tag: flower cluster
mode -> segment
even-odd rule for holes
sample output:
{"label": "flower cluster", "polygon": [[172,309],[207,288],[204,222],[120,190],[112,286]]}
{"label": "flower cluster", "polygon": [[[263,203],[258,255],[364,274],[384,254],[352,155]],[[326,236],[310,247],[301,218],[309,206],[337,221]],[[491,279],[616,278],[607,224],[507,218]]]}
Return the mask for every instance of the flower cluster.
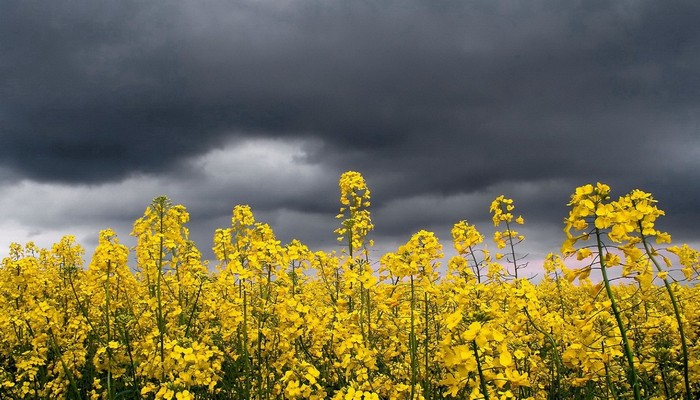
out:
{"label": "flower cluster", "polygon": [[[515,251],[515,247],[524,240],[524,235],[512,229],[511,222],[513,222],[513,216],[512,212],[515,208],[512,199],[507,198],[503,195],[499,195],[491,204],[490,211],[492,214],[492,220],[495,227],[499,227],[502,222],[506,224],[506,229],[502,231],[498,230],[494,231],[493,239],[498,249],[504,249],[508,245],[509,254],[500,253],[496,253],[496,258],[500,260],[505,256],[512,269],[506,274],[517,279],[519,270],[524,268],[528,265],[519,263],[525,257],[519,257]],[[524,220],[522,216],[518,216],[514,221],[517,225],[524,225]]]}
{"label": "flower cluster", "polygon": [[[338,242],[348,241],[350,255],[352,258],[354,250],[367,250],[365,246],[365,238],[374,227],[371,220],[370,214],[367,208],[370,206],[370,191],[366,184],[364,179],[360,173],[353,171],[343,173],[340,179],[339,184],[341,194],[340,199],[341,206],[340,211],[336,218],[342,220],[341,227],[334,232],[338,235]],[[372,247],[372,241],[367,244]]]}

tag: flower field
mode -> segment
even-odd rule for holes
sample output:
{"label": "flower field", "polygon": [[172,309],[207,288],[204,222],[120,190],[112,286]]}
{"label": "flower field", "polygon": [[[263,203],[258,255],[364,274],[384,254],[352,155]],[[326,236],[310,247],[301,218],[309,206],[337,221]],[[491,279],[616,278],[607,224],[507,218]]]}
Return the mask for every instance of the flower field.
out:
{"label": "flower field", "polygon": [[[98,247],[86,266],[82,247],[69,235],[48,249],[14,243],[0,267],[0,399],[515,399],[696,399],[700,397],[700,253],[686,245],[672,245],[670,234],[656,230],[654,221],[663,215],[651,194],[636,190],[614,200],[605,184],[576,187],[563,226],[562,247],[547,256],[537,283],[524,276],[523,236],[515,230],[526,221],[516,213],[514,200],[499,195],[489,208],[496,230],[490,250],[476,227],[463,220],[454,225],[451,244],[457,255],[441,265],[443,246],[432,232],[418,231],[403,245],[377,260],[369,259],[371,240],[370,192],[359,172],[347,172],[341,176],[337,237],[344,250],[331,253],[312,250],[296,240],[282,245],[269,225],[256,221],[250,206],[235,206],[230,227],[216,230],[212,240],[217,265],[206,265],[194,243],[188,240],[188,211],[164,197],[156,198],[132,227],[138,244],[131,250],[122,244],[111,229],[100,232]],[[589,278],[592,270],[602,277],[600,283]]]}

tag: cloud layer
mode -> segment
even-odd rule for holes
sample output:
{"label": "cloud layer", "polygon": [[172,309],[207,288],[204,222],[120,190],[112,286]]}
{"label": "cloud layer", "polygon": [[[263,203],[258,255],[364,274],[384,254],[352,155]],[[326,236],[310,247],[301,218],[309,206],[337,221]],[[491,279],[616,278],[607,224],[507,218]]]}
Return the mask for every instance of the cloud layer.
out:
{"label": "cloud layer", "polygon": [[127,227],[155,195],[165,193],[188,206],[202,231],[226,224],[231,207],[238,202],[249,203],[277,224],[285,237],[298,232],[319,247],[331,246],[338,175],[345,170],[361,170],[373,188],[377,234],[388,243],[401,243],[415,230],[428,225],[446,235],[452,223],[464,218],[487,223],[487,203],[501,192],[514,198],[529,222],[535,251],[559,240],[548,227],[559,227],[572,188],[591,181],[606,181],[618,195],[636,187],[653,192],[669,215],[663,226],[682,240],[698,240],[692,221],[700,221],[698,171],[700,167],[700,5],[693,1],[508,2],[504,1],[243,1],[113,2],[60,2],[4,1],[0,24],[0,170],[4,225],[20,239],[67,229],[87,232],[106,223]]}

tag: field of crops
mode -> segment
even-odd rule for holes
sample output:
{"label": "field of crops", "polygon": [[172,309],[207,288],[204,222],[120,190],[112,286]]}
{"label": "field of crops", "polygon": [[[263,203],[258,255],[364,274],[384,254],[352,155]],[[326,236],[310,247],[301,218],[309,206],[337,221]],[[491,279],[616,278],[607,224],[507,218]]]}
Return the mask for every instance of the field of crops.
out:
{"label": "field of crops", "polygon": [[[15,243],[0,267],[0,399],[9,399],[457,399],[698,399],[700,395],[700,292],[697,288],[700,254],[686,245],[673,245],[669,234],[655,230],[655,220],[663,214],[651,195],[637,190],[613,200],[606,184],[585,185],[575,189],[565,221],[562,249],[554,249],[542,266],[541,280],[534,282],[523,277],[523,237],[515,230],[526,221],[515,213],[514,201],[500,195],[489,209],[497,230],[489,251],[482,235],[465,220],[453,225],[453,243],[440,243],[432,232],[418,231],[402,246],[378,260],[369,259],[371,238],[370,192],[359,172],[347,172],[341,176],[337,237],[345,250],[337,253],[314,251],[296,240],[283,246],[267,224],[256,221],[249,206],[235,206],[231,226],[213,233],[213,249],[218,265],[205,265],[186,228],[189,217],[185,208],[159,196],[133,226],[137,244],[132,250],[121,244],[112,230],[100,231],[99,244],[87,265],[83,265],[83,250],[72,237],[65,237],[49,250]],[[453,246],[458,255],[439,266],[444,246]],[[599,282],[588,279],[592,270],[603,278]]]}

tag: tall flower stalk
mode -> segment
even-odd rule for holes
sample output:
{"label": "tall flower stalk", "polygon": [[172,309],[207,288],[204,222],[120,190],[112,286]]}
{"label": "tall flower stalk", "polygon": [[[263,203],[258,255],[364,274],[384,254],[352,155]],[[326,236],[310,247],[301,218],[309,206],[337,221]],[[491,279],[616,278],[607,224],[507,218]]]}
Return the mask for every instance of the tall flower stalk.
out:
{"label": "tall flower stalk", "polygon": [[[514,222],[519,225],[524,225],[524,220],[522,216],[515,218],[512,212],[515,208],[513,200],[502,195],[500,195],[491,203],[490,210],[494,227],[499,227],[501,223],[505,223],[506,227],[505,231],[494,231],[494,240],[498,249],[502,249],[508,246],[509,254],[506,258],[512,265],[512,272],[507,273],[517,280],[519,277],[519,271],[528,265],[520,262],[524,259],[524,256],[516,257],[515,246],[524,240],[524,236],[511,228],[511,223]],[[496,255],[497,259],[503,257],[500,253]]]}
{"label": "tall flower stalk", "polygon": [[[188,231],[183,225],[189,220],[189,215],[183,206],[174,204],[165,196],[159,196],[154,199],[141,218],[135,222],[132,235],[138,237],[136,250],[137,262],[144,267],[141,272],[150,293],[156,300],[155,304],[156,324],[158,332],[157,341],[158,355],[161,366],[161,377],[165,377],[165,370],[163,366],[166,360],[165,343],[168,329],[166,320],[165,303],[165,270],[177,271],[177,264],[173,259],[177,257],[178,252],[183,252],[187,245]],[[172,300],[179,302],[178,295],[173,292],[171,287],[167,287],[168,291]]]}
{"label": "tall flower stalk", "polygon": [[[671,239],[669,234],[655,229],[655,222],[658,217],[665,215],[664,211],[657,208],[655,199],[648,193],[635,189],[631,193],[619,199],[614,205],[617,217],[615,223],[623,228],[617,230],[619,240],[626,240],[633,244],[640,240],[647,258],[651,261],[663,283],[672,305],[675,319],[678,326],[679,336],[682,354],[683,378],[685,390],[685,399],[690,400],[692,395],[689,374],[689,360],[686,335],[680,306],[668,277],[668,272],[663,269],[656,257],[658,253],[649,242],[651,237],[655,237],[657,243],[670,243]],[[649,270],[642,273],[650,274]],[[650,281],[650,278],[643,281]],[[638,235],[637,237],[631,235]]]}
{"label": "tall flower stalk", "polygon": [[[614,207],[608,203],[610,196],[610,187],[599,182],[596,186],[590,184],[577,188],[569,203],[571,210],[565,221],[565,231],[567,238],[562,247],[562,252],[568,256],[575,252],[574,245],[579,241],[584,241],[588,239],[592,230],[594,237],[597,254],[596,258],[599,265],[606,293],[618,328],[620,332],[622,348],[627,365],[626,370],[627,379],[632,389],[635,400],[641,400],[641,394],[637,370],[635,364],[633,351],[628,336],[626,325],[622,318],[622,314],[608,276],[608,263],[605,261],[611,259],[604,250],[602,230],[613,226],[614,217],[612,211]],[[578,259],[584,259],[593,255],[588,248],[582,248],[578,253]],[[589,231],[589,223],[593,220],[594,227]],[[582,232],[577,235],[572,234],[572,230]],[[583,269],[589,273],[591,265]],[[618,229],[612,229],[611,234],[615,233]]]}

